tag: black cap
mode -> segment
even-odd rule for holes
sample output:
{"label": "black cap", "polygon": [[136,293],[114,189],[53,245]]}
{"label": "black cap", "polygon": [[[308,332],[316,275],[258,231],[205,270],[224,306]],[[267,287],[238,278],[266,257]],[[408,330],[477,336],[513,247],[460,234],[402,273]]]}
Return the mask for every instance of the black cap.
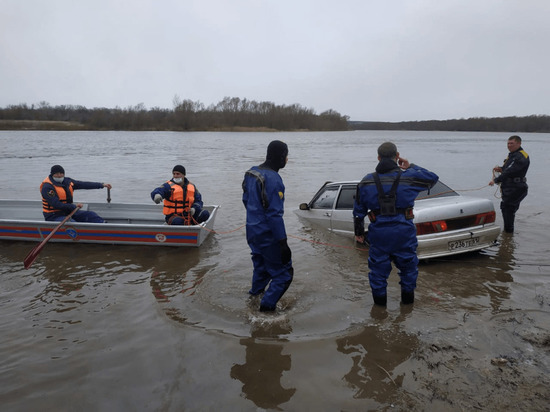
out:
{"label": "black cap", "polygon": [[64,168],[62,166],[58,165],[53,165],[51,169],[50,174],[53,175],[57,173],[61,173],[65,174]]}
{"label": "black cap", "polygon": [[182,173],[184,175],[186,175],[186,170],[184,166],[180,165],[175,165],[172,171],[172,172],[176,172],[175,171]]}

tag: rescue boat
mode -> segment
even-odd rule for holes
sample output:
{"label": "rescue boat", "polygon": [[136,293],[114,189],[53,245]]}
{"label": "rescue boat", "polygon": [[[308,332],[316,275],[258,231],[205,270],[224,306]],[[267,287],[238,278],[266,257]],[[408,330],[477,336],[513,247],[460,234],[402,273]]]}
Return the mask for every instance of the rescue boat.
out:
{"label": "rescue boat", "polygon": [[[189,247],[199,247],[213,231],[214,222],[219,206],[215,205],[204,206],[210,213],[209,220],[200,224],[186,226],[166,224],[162,210],[162,205],[150,204],[122,203],[85,203],[81,210],[92,210],[105,219],[107,223],[95,223],[67,222],[54,233],[48,242],[109,244],[116,245],[135,245]],[[42,242],[61,222],[49,222],[44,220],[41,201],[27,200],[0,200],[0,240],[10,240]]]}

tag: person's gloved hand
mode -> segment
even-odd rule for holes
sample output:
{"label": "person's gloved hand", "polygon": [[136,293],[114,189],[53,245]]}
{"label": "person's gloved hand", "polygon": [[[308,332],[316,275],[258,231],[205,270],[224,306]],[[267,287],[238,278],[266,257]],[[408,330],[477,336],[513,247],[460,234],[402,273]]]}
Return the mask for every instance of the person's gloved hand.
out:
{"label": "person's gloved hand", "polygon": [[158,204],[162,201],[162,197],[159,193],[155,194],[154,198],[154,202],[157,204]]}
{"label": "person's gloved hand", "polygon": [[195,208],[190,208],[189,212],[190,216],[194,216],[195,212]]}
{"label": "person's gloved hand", "polygon": [[283,264],[287,264],[291,259],[291,251],[287,244],[287,240],[286,238],[279,241],[280,248],[281,254],[281,260]]}

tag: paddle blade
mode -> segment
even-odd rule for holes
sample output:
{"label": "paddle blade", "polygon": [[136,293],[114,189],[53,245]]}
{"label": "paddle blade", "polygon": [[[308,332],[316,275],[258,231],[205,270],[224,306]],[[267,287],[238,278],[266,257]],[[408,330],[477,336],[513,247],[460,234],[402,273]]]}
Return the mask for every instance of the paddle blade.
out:
{"label": "paddle blade", "polygon": [[32,249],[24,260],[24,265],[25,269],[29,268],[32,264],[45,245],[49,240],[67,221],[71,219],[71,218],[82,206],[78,206],[68,215],[52,230],[50,232],[46,238],[37,246]]}
{"label": "paddle blade", "polygon": [[44,243],[40,243],[31,250],[24,260],[24,269],[28,269],[36,259],[44,245]]}

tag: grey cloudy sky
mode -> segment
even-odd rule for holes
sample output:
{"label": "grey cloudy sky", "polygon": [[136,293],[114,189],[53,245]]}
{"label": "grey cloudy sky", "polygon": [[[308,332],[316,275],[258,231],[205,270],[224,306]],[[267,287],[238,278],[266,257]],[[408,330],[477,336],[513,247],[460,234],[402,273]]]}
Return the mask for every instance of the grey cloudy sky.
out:
{"label": "grey cloudy sky", "polygon": [[550,52],[550,0],[140,0],[2,0],[0,11],[0,107],[21,103],[34,104],[44,101],[52,105],[81,105],[87,107],[128,107],[142,103],[147,107],[173,108],[174,97],[199,101],[208,106],[228,96],[288,105],[296,103],[319,112],[332,109],[355,120],[395,121],[550,114]]}

